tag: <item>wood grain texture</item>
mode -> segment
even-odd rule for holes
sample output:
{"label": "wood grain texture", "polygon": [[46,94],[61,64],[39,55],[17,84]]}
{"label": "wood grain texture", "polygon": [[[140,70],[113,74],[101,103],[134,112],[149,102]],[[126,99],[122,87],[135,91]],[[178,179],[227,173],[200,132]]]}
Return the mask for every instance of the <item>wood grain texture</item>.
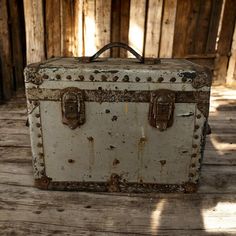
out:
{"label": "wood grain texture", "polygon": [[95,35],[96,31],[95,14],[95,3],[97,3],[93,0],[84,0],[84,42],[84,52],[85,56],[92,56],[95,52],[96,54],[96,44]]}
{"label": "wood grain texture", "polygon": [[74,3],[74,56],[83,56],[84,54],[83,34],[83,27],[84,23],[83,14],[83,7],[84,1],[82,0],[75,0]]}
{"label": "wood grain texture", "polygon": [[[129,44],[129,36],[130,20],[129,22],[130,14],[130,0],[121,0],[121,8],[120,25],[120,42],[122,42],[128,44]],[[127,51],[120,49],[120,57],[124,58],[127,57]]]}
{"label": "wood grain texture", "polygon": [[[129,46],[130,46],[140,54],[144,53],[143,52],[144,40],[144,32],[145,18],[146,0],[131,0],[130,3],[130,10],[129,29]],[[128,57],[132,57],[134,56],[130,53],[128,53]]]}
{"label": "wood grain texture", "polygon": [[235,26],[233,38],[231,49],[231,55],[230,57],[228,66],[227,71],[226,83],[228,86],[232,86],[236,87],[236,23]]}
{"label": "wood grain texture", "polygon": [[[110,18],[111,20],[111,0],[96,0],[96,5],[95,12],[96,10],[95,19],[95,28],[96,26],[95,33],[95,37],[96,49],[97,51],[107,44],[110,43],[111,31]],[[110,52],[109,50],[105,52],[100,56],[106,57],[108,57],[110,56]]]}
{"label": "wood grain texture", "polygon": [[1,65],[0,63],[1,69],[1,84],[2,98],[7,100],[11,98],[13,87],[13,79],[12,60],[10,39],[9,24],[8,26],[9,20],[9,18],[7,6],[7,1],[5,0],[1,0],[0,3],[0,49]]}
{"label": "wood grain texture", "polygon": [[164,0],[164,4],[163,15],[162,23],[161,42],[160,46],[159,57],[172,57],[173,51],[173,43],[174,39],[175,23],[176,14],[177,4],[177,0]]}
{"label": "wood grain texture", "polygon": [[48,0],[46,1],[45,2],[45,14],[46,24],[45,22],[46,28],[46,40],[47,58],[61,56],[61,26],[60,13],[61,9],[60,0]]}
{"label": "wood grain texture", "polygon": [[63,56],[73,56],[74,46],[74,18],[73,5],[73,1],[71,0],[61,0],[61,8],[62,12],[61,19],[62,34],[61,36],[62,38],[61,43],[62,41],[62,46]]}
{"label": "wood grain texture", "polygon": [[147,15],[148,13],[147,20],[146,38],[145,47],[145,56],[148,57],[158,57],[159,48],[160,44],[161,28],[162,15],[163,5],[163,0],[149,0],[148,5],[148,10]]}
{"label": "wood grain texture", "polygon": [[44,30],[43,9],[43,5],[42,0],[24,0],[24,4],[25,26],[26,36],[27,60],[27,64],[28,64],[41,61],[45,59],[45,45]]}
{"label": "wood grain texture", "polygon": [[23,87],[24,85],[23,71],[25,62],[24,61],[23,49],[24,41],[24,37],[23,35],[25,34],[23,25],[21,23],[21,19],[22,15],[20,1],[14,0],[10,1],[8,1],[8,8],[10,21],[11,41],[10,41],[12,49],[12,63],[13,69],[14,85],[14,89],[18,89],[19,87]]}

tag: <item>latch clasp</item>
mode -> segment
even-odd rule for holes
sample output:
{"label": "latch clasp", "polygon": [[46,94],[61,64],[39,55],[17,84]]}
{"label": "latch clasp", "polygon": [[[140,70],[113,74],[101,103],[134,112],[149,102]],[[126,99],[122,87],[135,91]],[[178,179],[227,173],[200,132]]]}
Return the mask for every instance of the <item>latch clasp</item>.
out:
{"label": "latch clasp", "polygon": [[150,125],[154,127],[160,129],[158,130],[163,131],[172,126],[173,122],[174,107],[175,101],[175,92],[170,90],[162,89],[159,90],[151,92],[151,96],[149,108],[149,117],[148,117]]}
{"label": "latch clasp", "polygon": [[79,126],[85,123],[85,105],[84,100],[83,91],[76,88],[70,87],[72,88],[67,88],[63,90],[62,91],[61,97],[62,113],[62,123],[69,126],[69,128],[74,129]]}

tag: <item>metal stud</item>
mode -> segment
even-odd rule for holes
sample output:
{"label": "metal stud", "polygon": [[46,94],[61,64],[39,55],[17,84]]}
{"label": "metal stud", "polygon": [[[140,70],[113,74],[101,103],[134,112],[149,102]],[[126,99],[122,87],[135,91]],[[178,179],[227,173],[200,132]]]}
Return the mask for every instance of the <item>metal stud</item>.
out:
{"label": "metal stud", "polygon": [[187,80],[184,76],[182,79],[182,82],[184,82],[184,84]]}
{"label": "metal stud", "polygon": [[170,82],[175,82],[176,80],[175,76],[174,78],[173,76],[170,80]]}
{"label": "metal stud", "polygon": [[190,156],[195,157],[198,155],[195,153],[194,153]]}
{"label": "metal stud", "polygon": [[139,82],[141,80],[139,79],[141,78],[137,77],[135,78],[136,82]]}
{"label": "metal stud", "polygon": [[41,127],[40,123],[36,123],[36,127],[39,127],[37,128]]}
{"label": "metal stud", "polygon": [[106,80],[107,82],[107,76],[103,75],[101,76],[101,80],[105,82]]}
{"label": "metal stud", "polygon": [[125,75],[123,79],[123,82],[128,82],[129,80],[129,76],[127,75]]}
{"label": "metal stud", "polygon": [[37,146],[38,147],[42,147],[43,146],[42,143],[38,143]]}
{"label": "metal stud", "polygon": [[71,75],[67,75],[66,79],[71,80],[72,76],[71,78]]}
{"label": "metal stud", "polygon": [[84,80],[84,76],[82,75],[77,76],[79,77],[80,81],[83,81]]}
{"label": "metal stud", "polygon": [[118,76],[114,76],[112,79],[114,81],[116,81],[120,78]]}
{"label": "metal stud", "polygon": [[89,81],[94,81],[94,76],[92,75],[90,75],[89,79],[91,80]]}
{"label": "metal stud", "polygon": [[194,135],[194,138],[197,139],[200,137],[198,135]]}
{"label": "metal stud", "polygon": [[148,82],[151,82],[152,80],[151,76],[150,78],[149,76],[147,79]]}
{"label": "metal stud", "polygon": [[158,79],[158,83],[159,81],[160,83],[165,79],[163,77],[159,77]]}
{"label": "metal stud", "polygon": [[57,81],[58,80],[62,79],[61,78],[61,77],[58,73],[56,76]]}
{"label": "metal stud", "polygon": [[201,117],[201,115],[199,113],[196,117],[198,118],[196,119],[200,119]]}
{"label": "metal stud", "polygon": [[43,79],[48,79],[50,77],[46,74],[44,74],[43,77]]}
{"label": "metal stud", "polygon": [[35,114],[35,117],[38,118],[40,117],[40,114]]}

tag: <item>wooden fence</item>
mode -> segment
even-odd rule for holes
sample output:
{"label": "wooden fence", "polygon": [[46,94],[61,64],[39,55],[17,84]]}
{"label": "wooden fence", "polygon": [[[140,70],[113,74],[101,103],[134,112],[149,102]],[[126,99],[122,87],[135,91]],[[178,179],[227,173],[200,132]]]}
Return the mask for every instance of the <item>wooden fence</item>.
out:
{"label": "wooden fence", "polygon": [[[76,56],[91,55],[107,43],[117,41],[126,43],[142,54],[149,57],[165,57],[186,58],[208,66],[214,71],[215,79],[215,83],[220,84],[225,83],[228,65],[230,65],[230,73],[228,73],[230,84],[234,84],[236,76],[235,68],[236,46],[231,47],[232,43],[236,44],[236,33],[234,34],[235,23],[236,19],[236,0],[18,0],[18,16],[19,14],[19,2],[24,3],[24,8],[26,39],[26,51],[27,63],[36,62],[48,58],[58,56]],[[116,48],[109,52],[104,53],[104,56],[121,57],[131,56],[122,49],[120,50]],[[1,8],[7,0],[0,0],[0,11],[5,11]],[[229,57],[233,53],[235,59]]]}

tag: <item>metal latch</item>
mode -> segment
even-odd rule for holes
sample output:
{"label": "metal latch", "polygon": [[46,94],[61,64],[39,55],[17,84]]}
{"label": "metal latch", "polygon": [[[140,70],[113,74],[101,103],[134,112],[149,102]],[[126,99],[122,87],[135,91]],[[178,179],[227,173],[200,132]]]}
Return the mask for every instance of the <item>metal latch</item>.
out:
{"label": "metal latch", "polygon": [[174,105],[175,101],[175,92],[174,92],[170,90],[163,89],[162,89],[155,91],[151,92],[151,96],[149,108],[149,117],[148,117],[150,125],[154,127],[160,129],[158,130],[163,131],[172,126],[173,122]]}
{"label": "metal latch", "polygon": [[62,123],[69,126],[69,128],[74,129],[79,126],[85,123],[85,106],[83,92],[77,88],[67,88],[63,90],[62,91],[61,97],[62,111]]}

